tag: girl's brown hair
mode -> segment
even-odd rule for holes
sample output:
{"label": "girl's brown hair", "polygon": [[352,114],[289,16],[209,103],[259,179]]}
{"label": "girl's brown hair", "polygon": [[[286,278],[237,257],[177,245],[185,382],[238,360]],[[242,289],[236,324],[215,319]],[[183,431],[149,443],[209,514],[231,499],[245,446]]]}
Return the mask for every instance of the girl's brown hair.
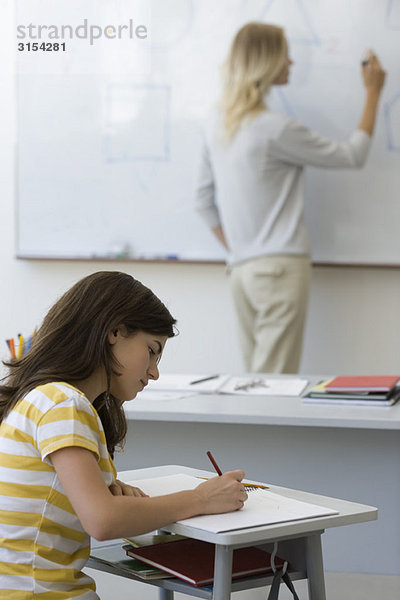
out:
{"label": "girl's brown hair", "polygon": [[118,364],[114,358],[108,339],[108,334],[120,325],[124,325],[129,335],[142,331],[153,334],[173,337],[175,320],[165,306],[152,291],[126,273],[105,271],[92,274],[79,281],[60,298],[49,311],[35,337],[28,353],[17,361],[4,362],[11,369],[0,388],[0,423],[20,398],[39,385],[55,381],[76,382],[87,378],[99,367],[104,367],[108,383],[107,390],[92,403],[100,416],[105,432],[109,451],[112,456],[115,448],[123,442],[127,429],[126,419],[121,403],[109,393],[111,374],[118,375]]}

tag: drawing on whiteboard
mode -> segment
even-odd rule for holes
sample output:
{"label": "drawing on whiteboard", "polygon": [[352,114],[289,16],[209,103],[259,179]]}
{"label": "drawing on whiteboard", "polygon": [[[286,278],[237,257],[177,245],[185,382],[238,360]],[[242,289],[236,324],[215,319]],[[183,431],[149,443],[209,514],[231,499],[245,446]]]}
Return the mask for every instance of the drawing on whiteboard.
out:
{"label": "drawing on whiteboard", "polygon": [[387,136],[387,146],[390,151],[400,152],[400,93],[398,93],[391,101],[385,104],[384,109],[384,113]]}
{"label": "drawing on whiteboard", "polygon": [[400,29],[400,0],[388,0],[386,15],[386,22],[388,27],[392,29]]}
{"label": "drawing on whiteboard", "polygon": [[284,113],[291,117],[296,118],[295,112],[285,93],[284,92],[281,87],[277,87],[273,90],[274,94],[273,97],[269,103],[267,104],[271,104],[271,108],[277,112]]}
{"label": "drawing on whiteboard", "polygon": [[195,9],[194,8],[194,0],[168,0],[168,3],[164,0],[151,0],[150,4],[152,17],[151,22],[151,44],[153,49],[158,50],[166,50],[170,47],[177,45],[190,34],[194,20]]}
{"label": "drawing on whiteboard", "polygon": [[282,21],[282,11],[281,2],[273,0],[268,0],[261,12],[260,20],[270,22],[278,23],[283,25],[290,41],[295,43],[321,45],[320,40],[312,23],[312,20],[308,13],[303,0],[288,0],[285,4],[285,17]]}
{"label": "drawing on whiteboard", "polygon": [[106,126],[108,132],[106,136],[106,158],[108,162],[153,161],[168,161],[170,156],[170,87],[165,85],[123,85],[113,84],[108,86],[106,98]]}

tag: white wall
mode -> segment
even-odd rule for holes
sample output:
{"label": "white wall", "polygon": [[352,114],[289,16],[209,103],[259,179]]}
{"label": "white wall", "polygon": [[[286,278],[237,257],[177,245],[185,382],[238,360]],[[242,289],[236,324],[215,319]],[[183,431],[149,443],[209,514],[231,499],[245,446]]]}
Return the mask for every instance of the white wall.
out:
{"label": "white wall", "polygon": [[[15,180],[14,145],[17,137],[15,123],[16,105],[13,64],[16,47],[11,0],[0,0],[0,172],[1,194],[0,229],[0,271],[2,278],[0,301],[0,357],[8,355],[4,339],[20,332],[27,334],[38,324],[48,308],[61,292],[82,276],[100,269],[121,269],[133,274],[154,290],[166,303],[179,322],[180,336],[169,343],[162,365],[168,371],[206,371],[239,372],[242,368],[236,336],[236,327],[223,267],[219,266],[172,264],[168,265],[126,263],[25,261],[15,260],[15,221],[14,216]],[[398,336],[400,328],[400,272],[396,270],[374,269],[315,268],[312,292],[301,372],[306,373],[332,373],[369,372],[396,373],[400,371]]]}

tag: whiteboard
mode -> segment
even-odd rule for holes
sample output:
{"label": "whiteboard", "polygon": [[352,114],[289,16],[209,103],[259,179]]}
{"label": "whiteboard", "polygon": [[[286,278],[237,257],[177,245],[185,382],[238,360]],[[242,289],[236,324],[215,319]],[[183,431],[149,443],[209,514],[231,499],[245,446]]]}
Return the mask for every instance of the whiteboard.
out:
{"label": "whiteboard", "polygon": [[146,24],[149,37],[142,39],[113,39],[65,39],[66,51],[17,52],[18,122],[18,257],[170,259],[193,261],[223,261],[225,253],[192,208],[203,121],[219,96],[220,68],[236,30],[251,19],[279,24],[285,28],[294,62],[289,86],[274,89],[267,101],[271,109],[286,112],[325,136],[345,140],[359,122],[363,97],[359,61],[366,47],[377,52],[388,73],[368,165],[360,171],[307,169],[305,210],[314,261],[341,264],[400,264],[400,245],[398,229],[400,218],[400,0],[167,0],[17,0],[17,25],[32,23],[83,25],[83,20],[96,25]]}

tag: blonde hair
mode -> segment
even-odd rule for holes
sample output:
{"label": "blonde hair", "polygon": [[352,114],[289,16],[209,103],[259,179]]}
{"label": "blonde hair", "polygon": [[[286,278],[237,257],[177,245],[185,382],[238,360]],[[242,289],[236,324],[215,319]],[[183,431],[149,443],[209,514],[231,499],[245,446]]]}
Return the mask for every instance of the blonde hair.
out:
{"label": "blonde hair", "polygon": [[228,139],[232,138],[244,117],[249,116],[254,116],[266,108],[264,97],[268,92],[281,71],[287,57],[287,45],[283,29],[276,26],[262,23],[252,22],[243,26],[237,33],[233,41],[229,55],[224,66],[224,83],[220,106],[222,110],[225,134]]}

